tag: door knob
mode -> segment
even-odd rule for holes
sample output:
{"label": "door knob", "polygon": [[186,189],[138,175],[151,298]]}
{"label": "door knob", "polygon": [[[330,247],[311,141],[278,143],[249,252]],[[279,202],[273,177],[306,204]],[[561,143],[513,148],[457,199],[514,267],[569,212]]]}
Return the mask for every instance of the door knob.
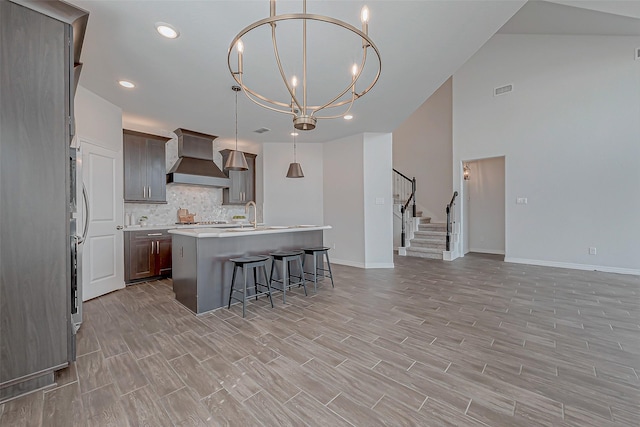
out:
{"label": "door knob", "polygon": [[118,230],[122,230],[123,228],[123,226],[119,225],[115,228]]}

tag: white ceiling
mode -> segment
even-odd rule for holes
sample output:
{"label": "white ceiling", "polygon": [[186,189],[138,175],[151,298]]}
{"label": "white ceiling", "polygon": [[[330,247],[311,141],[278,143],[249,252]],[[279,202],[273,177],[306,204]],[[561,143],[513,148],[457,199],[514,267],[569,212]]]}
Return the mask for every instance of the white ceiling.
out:
{"label": "white ceiling", "polygon": [[640,36],[640,5],[640,1],[605,1],[557,1],[553,2],[539,1],[530,1],[526,4],[500,29],[498,33],[515,34],[595,35],[606,36]]}
{"label": "white ceiling", "polygon": [[[80,84],[123,109],[124,127],[167,135],[179,127],[220,136],[221,141],[232,141],[234,137],[234,95],[230,88],[234,82],[227,67],[227,52],[230,42],[241,29],[253,22],[269,15],[269,0],[156,1],[152,0],[67,0],[91,12],[82,55],[84,66]],[[364,132],[391,132],[418,107],[492,36],[502,27],[504,32],[532,32],[530,21],[549,18],[539,7],[567,8],[563,5],[527,5],[524,11],[531,9],[519,25],[503,26],[524,4],[525,0],[407,0],[368,0],[371,13],[369,33],[381,52],[382,72],[379,82],[371,92],[355,103],[353,110],[354,120],[320,120],[315,131],[301,132],[299,142],[322,142]],[[320,43],[312,43],[309,50],[310,97],[333,92],[331,80],[348,74],[354,53],[344,49],[344,44],[323,28]],[[241,143],[290,141],[291,116],[268,111],[239,96],[239,139]],[[271,47],[254,40],[245,40],[245,81],[266,86],[268,91],[285,90],[280,82],[262,82],[273,76],[274,66]],[[359,27],[359,12],[365,1],[308,1],[308,12],[329,15]],[[637,2],[589,2],[584,3],[631,16],[640,10],[620,4]],[[154,24],[159,21],[168,22],[180,30],[181,36],[173,41],[156,34]],[[301,0],[278,0],[278,13],[301,11]],[[300,42],[299,38],[281,35],[278,46],[285,52]],[[121,79],[131,80],[138,86],[132,90],[121,88],[116,82]],[[339,50],[345,63],[329,64],[327,58]],[[252,131],[262,127],[270,128],[270,132],[258,134]],[[299,73],[295,64],[290,61],[288,67]],[[568,8],[583,12],[596,13],[575,8]]]}

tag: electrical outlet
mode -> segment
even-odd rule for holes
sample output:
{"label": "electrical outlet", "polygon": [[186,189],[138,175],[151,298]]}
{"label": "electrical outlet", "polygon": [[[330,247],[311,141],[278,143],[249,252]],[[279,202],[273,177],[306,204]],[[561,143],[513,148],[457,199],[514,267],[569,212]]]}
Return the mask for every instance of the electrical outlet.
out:
{"label": "electrical outlet", "polygon": [[596,255],[597,253],[596,247],[589,247],[589,254],[592,255]]}
{"label": "electrical outlet", "polygon": [[336,245],[337,244],[333,243],[333,249],[336,249]]}

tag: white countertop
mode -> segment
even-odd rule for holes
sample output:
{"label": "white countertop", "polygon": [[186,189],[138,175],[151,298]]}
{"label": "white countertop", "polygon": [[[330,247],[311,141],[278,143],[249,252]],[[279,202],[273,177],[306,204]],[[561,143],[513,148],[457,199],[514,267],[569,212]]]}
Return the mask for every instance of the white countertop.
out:
{"label": "white countertop", "polygon": [[[179,229],[212,228],[238,228],[242,224],[235,223],[228,223],[226,224],[179,224],[151,225],[141,226],[137,225],[133,226],[125,226],[124,231],[137,231],[160,230]],[[243,224],[245,228],[251,226],[248,222]],[[259,223],[258,226],[263,226],[263,223]]]}
{"label": "white countertop", "polygon": [[326,225],[294,225],[290,226],[258,226],[256,230],[249,226],[242,228],[238,227],[223,229],[211,227],[203,228],[193,228],[189,229],[183,228],[172,229],[168,231],[169,233],[197,238],[210,238],[214,237],[219,238],[230,237],[249,236],[261,234],[271,234],[308,231],[331,229],[333,227]]}

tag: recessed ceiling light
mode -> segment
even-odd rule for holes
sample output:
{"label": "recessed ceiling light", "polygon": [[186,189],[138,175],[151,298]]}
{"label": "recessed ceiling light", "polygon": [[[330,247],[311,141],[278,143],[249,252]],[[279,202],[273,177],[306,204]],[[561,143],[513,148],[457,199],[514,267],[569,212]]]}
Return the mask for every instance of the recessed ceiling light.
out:
{"label": "recessed ceiling light", "polygon": [[125,80],[120,80],[118,83],[123,87],[130,89],[135,87],[135,84],[129,81]]}
{"label": "recessed ceiling light", "polygon": [[297,132],[293,132],[289,134],[292,136],[298,136],[298,133]]}
{"label": "recessed ceiling light", "polygon": [[350,115],[345,115],[344,118],[346,120],[351,120],[353,119],[353,115],[352,115],[348,114]]}
{"label": "recessed ceiling light", "polygon": [[156,29],[158,33],[167,38],[172,39],[178,38],[180,34],[178,30],[170,24],[162,22],[157,22],[155,25]]}

